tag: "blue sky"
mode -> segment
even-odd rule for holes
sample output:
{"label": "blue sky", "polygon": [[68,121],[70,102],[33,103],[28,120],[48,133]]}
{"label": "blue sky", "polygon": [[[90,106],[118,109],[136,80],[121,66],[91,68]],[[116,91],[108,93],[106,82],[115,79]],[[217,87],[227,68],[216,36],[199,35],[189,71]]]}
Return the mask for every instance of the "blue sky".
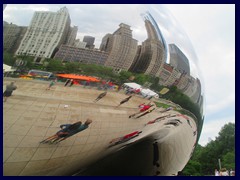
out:
{"label": "blue sky", "polygon": [[[205,106],[205,121],[199,143],[205,146],[210,138],[214,140],[223,125],[229,122],[235,122],[235,4],[223,4],[219,5],[215,4],[193,4],[189,5],[185,4],[157,5],[150,6],[128,5],[114,5],[110,6],[102,5],[73,5],[68,4],[64,5],[50,5],[46,4],[36,5],[20,5],[22,4],[14,5],[8,4],[3,14],[3,20],[19,25],[28,26],[35,11],[58,11],[61,7],[66,6],[69,11],[72,25],[78,26],[78,37],[81,41],[84,35],[91,35],[96,37],[95,43],[97,47],[106,33],[112,33],[117,29],[120,22],[125,19],[125,23],[130,24],[133,31],[133,36],[138,40],[144,40],[146,36],[146,32],[141,30],[144,26],[142,19],[139,16],[139,12],[148,8],[153,8],[159,10],[163,7],[168,9],[174,20],[173,24],[178,22],[190,40],[189,42],[194,48],[204,82],[205,96],[206,103]],[[106,13],[112,15],[107,19],[102,15]],[[163,30],[163,34],[168,37],[168,33]],[[124,8],[124,13],[121,12]]]}

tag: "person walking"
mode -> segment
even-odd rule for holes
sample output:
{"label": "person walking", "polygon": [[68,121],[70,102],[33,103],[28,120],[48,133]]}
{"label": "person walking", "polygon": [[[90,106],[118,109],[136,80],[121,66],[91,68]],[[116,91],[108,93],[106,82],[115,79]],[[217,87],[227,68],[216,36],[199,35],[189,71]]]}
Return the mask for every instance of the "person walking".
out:
{"label": "person walking", "polygon": [[52,80],[49,85],[46,89],[46,90],[50,90],[53,85],[55,85],[55,84],[57,80],[55,79],[56,80]]}
{"label": "person walking", "polygon": [[6,89],[3,94],[4,100],[5,103],[7,100],[7,98],[11,96],[13,91],[17,89],[17,86],[13,83],[15,82],[12,82],[6,86]]}
{"label": "person walking", "polygon": [[70,86],[69,84],[70,88],[74,83],[74,80],[72,78],[70,81]]}
{"label": "person walking", "polygon": [[129,101],[132,97],[132,95],[130,95],[130,96],[121,101],[119,105],[116,106],[118,107],[123,104]]}
{"label": "person walking", "polygon": [[70,83],[70,79],[67,79],[67,80],[64,85],[65,86],[66,86]]}
{"label": "person walking", "polygon": [[129,118],[134,117],[134,116],[146,111],[152,107],[153,105],[154,107],[154,104],[144,105],[146,104],[142,104],[138,106],[141,108],[139,112],[136,113],[129,116]]}
{"label": "person walking", "polygon": [[105,92],[104,92],[100,94],[99,95],[94,101],[95,103],[101,99],[106,96],[107,92],[106,90]]}

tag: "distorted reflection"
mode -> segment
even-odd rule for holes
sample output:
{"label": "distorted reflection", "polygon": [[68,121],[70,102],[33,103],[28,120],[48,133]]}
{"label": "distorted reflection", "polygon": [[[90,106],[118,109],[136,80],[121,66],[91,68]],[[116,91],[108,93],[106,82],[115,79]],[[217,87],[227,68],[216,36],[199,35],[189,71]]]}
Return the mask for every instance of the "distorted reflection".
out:
{"label": "distorted reflection", "polygon": [[[168,176],[175,175],[182,170],[191,157],[200,136],[204,120],[203,103],[203,86],[198,68],[196,55],[188,37],[174,18],[167,9],[160,5],[122,5],[122,14],[114,18],[113,14],[103,11],[99,16],[93,12],[87,12],[85,16],[94,14],[94,19],[102,20],[102,26],[112,26],[106,31],[89,21],[91,28],[95,27],[101,35],[101,41],[99,48],[94,45],[95,37],[91,36],[84,36],[83,42],[76,38],[78,30],[77,26],[71,27],[70,13],[67,7],[62,7],[57,13],[41,11],[35,12],[31,22],[21,40],[15,54],[17,58],[15,66],[20,73],[15,77],[18,88],[4,105],[4,175],[129,175]],[[91,7],[103,8],[103,5],[75,5],[87,10]],[[34,66],[27,67],[28,57],[32,57]],[[12,78],[4,77],[4,86],[13,80]],[[124,12],[132,12],[130,17],[124,16]],[[118,6],[108,5],[109,10]],[[81,123],[80,119],[86,119],[85,123]],[[15,115],[9,114],[14,111]]]}

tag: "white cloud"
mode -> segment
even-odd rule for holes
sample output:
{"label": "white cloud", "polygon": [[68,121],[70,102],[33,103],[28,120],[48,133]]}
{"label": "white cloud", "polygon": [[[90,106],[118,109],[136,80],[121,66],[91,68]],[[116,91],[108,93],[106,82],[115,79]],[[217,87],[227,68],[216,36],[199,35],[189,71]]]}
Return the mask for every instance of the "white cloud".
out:
{"label": "white cloud", "polygon": [[221,119],[217,119],[210,121],[205,121],[203,127],[201,135],[199,141],[199,145],[200,143],[203,147],[204,146],[208,143],[208,138],[210,137],[213,141],[218,135],[218,134],[223,126],[228,123],[230,122],[235,123],[235,117],[233,116],[231,117],[225,117]]}

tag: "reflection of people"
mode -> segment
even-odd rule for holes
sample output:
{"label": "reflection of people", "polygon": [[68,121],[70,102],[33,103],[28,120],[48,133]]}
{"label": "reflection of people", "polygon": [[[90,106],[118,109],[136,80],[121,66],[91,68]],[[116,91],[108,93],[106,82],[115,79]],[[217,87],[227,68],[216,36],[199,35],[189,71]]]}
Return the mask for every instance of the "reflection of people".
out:
{"label": "reflection of people", "polygon": [[50,89],[54,84],[55,86],[56,80],[52,80],[49,85],[47,89],[45,90],[50,90]]}
{"label": "reflection of people", "polygon": [[114,139],[109,142],[110,144],[109,148],[110,147],[127,141],[135,137],[136,137],[141,133],[143,132],[141,131],[134,131],[134,132],[127,134],[121,137],[117,138]]}
{"label": "reflection of people", "polygon": [[70,86],[69,84],[70,88],[74,83],[74,80],[72,78],[70,81]]}
{"label": "reflection of people", "polygon": [[129,118],[134,117],[136,115],[146,111],[153,106],[155,105],[153,104],[147,105],[141,104],[141,106],[139,107],[141,107],[140,111],[136,113],[129,116]]}
{"label": "reflection of people", "polygon": [[6,89],[3,94],[4,100],[4,102],[6,102],[8,97],[10,97],[11,96],[13,91],[17,89],[17,86],[13,84],[15,83],[13,82],[12,82],[6,86]]}
{"label": "reflection of people", "polygon": [[99,95],[94,101],[95,102],[100,101],[98,100],[102,99],[105,95],[106,97],[107,91],[104,92],[100,94]]}
{"label": "reflection of people", "polygon": [[117,107],[127,102],[128,101],[130,101],[128,100],[132,98],[132,95],[130,95],[130,96],[121,101],[119,105]]}
{"label": "reflection of people", "polygon": [[56,134],[40,142],[43,143],[51,143],[55,142],[57,143],[75,134],[88,128],[89,124],[93,123],[91,119],[87,119],[83,125],[81,121],[79,121],[73,124],[66,124],[60,125],[61,130],[56,133]]}
{"label": "reflection of people", "polygon": [[161,113],[169,111],[173,109],[172,107],[167,107],[169,108],[164,109],[166,110],[160,111]]}
{"label": "reflection of people", "polygon": [[67,80],[64,85],[65,86],[66,86],[70,83],[70,79],[67,79]]}

